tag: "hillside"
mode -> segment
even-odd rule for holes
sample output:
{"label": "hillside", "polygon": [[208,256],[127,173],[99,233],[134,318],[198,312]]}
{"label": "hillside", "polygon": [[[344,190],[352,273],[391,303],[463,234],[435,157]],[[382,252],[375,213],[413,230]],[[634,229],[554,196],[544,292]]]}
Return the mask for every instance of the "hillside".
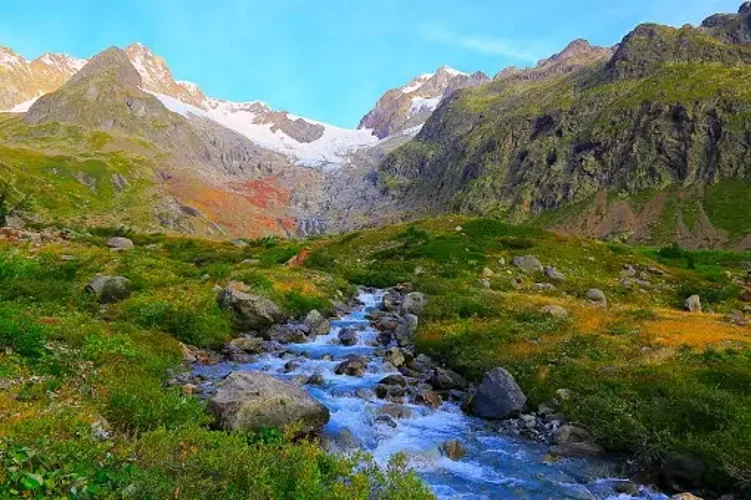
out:
{"label": "hillside", "polygon": [[661,243],[677,240],[690,247],[731,246],[744,249],[751,246],[748,212],[751,181],[751,95],[746,84],[751,73],[751,46],[748,42],[751,7],[745,3],[738,14],[712,16],[700,27],[673,28],[649,24],[638,26],[613,52],[578,42],[557,56],[541,62],[537,69],[504,71],[489,85],[456,93],[437,109],[416,139],[387,158],[379,169],[383,188],[400,203],[404,216],[452,211],[496,216],[512,221],[531,220],[575,234]]}
{"label": "hillside", "polygon": [[[329,318],[358,305],[349,301],[356,286],[404,287],[424,293],[427,300],[412,340],[395,344],[396,353],[445,370],[455,369],[476,389],[485,371],[501,365],[511,372],[528,398],[529,413],[509,426],[541,417],[562,388],[568,396],[552,417],[586,427],[607,450],[627,454],[618,477],[633,476],[633,481],[592,481],[590,473],[579,473],[581,459],[552,458],[546,446],[508,433],[510,429],[490,420],[483,426],[501,437],[479,449],[483,457],[501,450],[503,465],[524,458],[524,469],[510,469],[507,478],[531,477],[507,487],[536,492],[560,484],[592,499],[630,491],[633,498],[658,498],[638,484],[657,484],[666,492],[691,490],[710,499],[733,491],[742,500],[749,487],[749,319],[749,254],[713,251],[687,252],[678,248],[652,249],[566,237],[534,228],[503,225],[495,220],[447,217],[303,242],[269,239],[234,243],[127,233],[134,245],[114,252],[108,237],[119,233],[93,228],[90,233],[0,230],[0,489],[55,497],[77,490],[104,497],[130,495],[158,498],[196,498],[233,495],[290,497],[304,488],[306,498],[433,498],[404,466],[445,472],[477,467],[472,458],[436,459],[438,450],[414,448],[420,438],[399,433],[416,428],[427,436],[435,432],[430,401],[343,394],[347,405],[336,409],[345,423],[362,423],[361,433],[375,429],[386,450],[412,450],[385,474],[357,454],[349,457],[324,451],[324,446],[375,447],[348,436],[336,425],[328,427],[322,440],[296,440],[270,429],[250,433],[215,431],[201,395],[213,370],[237,370],[268,358],[268,373],[296,384],[315,384],[298,371],[315,360],[297,354],[304,349],[341,351],[338,341],[282,340],[267,343],[233,327],[237,316],[216,295],[232,281],[245,283],[249,293],[271,300],[296,329],[314,308]],[[406,380],[436,389],[449,412],[448,433],[455,433],[462,400],[474,392],[448,391],[412,362],[399,368]],[[86,285],[99,275],[125,278],[129,292],[100,303]],[[386,374],[337,376],[327,372],[324,387],[378,380]],[[403,412],[390,425],[374,422],[365,402]],[[685,299],[698,293],[704,311],[684,312]],[[462,440],[469,451],[478,445],[472,436],[485,431],[479,427]],[[460,486],[483,485],[483,476],[474,476]],[[334,337],[345,325],[332,322]],[[355,353],[374,347],[352,346]],[[598,288],[606,300],[591,293]]]}

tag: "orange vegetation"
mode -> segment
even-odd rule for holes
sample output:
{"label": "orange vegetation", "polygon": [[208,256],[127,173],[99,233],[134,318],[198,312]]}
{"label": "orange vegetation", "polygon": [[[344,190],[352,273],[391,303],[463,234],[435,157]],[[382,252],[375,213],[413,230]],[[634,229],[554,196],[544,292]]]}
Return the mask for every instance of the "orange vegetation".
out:
{"label": "orange vegetation", "polygon": [[658,320],[645,323],[643,329],[644,335],[657,343],[666,346],[676,346],[687,345],[693,347],[700,348],[723,343],[738,343],[751,344],[751,328],[738,326],[727,322],[721,315],[705,314],[693,314],[669,310],[658,310]]}

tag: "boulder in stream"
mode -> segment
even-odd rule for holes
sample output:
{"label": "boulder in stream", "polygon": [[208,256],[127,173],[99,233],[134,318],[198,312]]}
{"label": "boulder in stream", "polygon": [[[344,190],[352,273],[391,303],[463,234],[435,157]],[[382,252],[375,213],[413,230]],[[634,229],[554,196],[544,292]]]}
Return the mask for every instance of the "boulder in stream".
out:
{"label": "boulder in stream", "polygon": [[326,335],[330,333],[331,325],[328,319],[323,316],[318,310],[313,310],[309,312],[304,321],[305,326],[309,329],[311,335]]}
{"label": "boulder in stream", "polygon": [[470,403],[470,410],[475,415],[483,418],[499,420],[508,418],[522,411],[528,400],[510,373],[504,369],[499,367],[492,370],[485,375],[481,384]]}
{"label": "boulder in stream", "polygon": [[367,358],[357,356],[353,356],[339,364],[335,369],[335,373],[339,375],[345,375],[358,377],[362,377],[366,370],[368,362]]}
{"label": "boulder in stream", "polygon": [[266,428],[273,428],[281,430],[290,425],[299,425],[300,434],[311,434],[320,432],[330,417],[328,409],[309,395],[303,389],[268,375],[257,372],[236,372],[229,375],[223,382],[217,393],[209,402],[208,407],[215,417],[219,428],[230,431],[255,431]]}

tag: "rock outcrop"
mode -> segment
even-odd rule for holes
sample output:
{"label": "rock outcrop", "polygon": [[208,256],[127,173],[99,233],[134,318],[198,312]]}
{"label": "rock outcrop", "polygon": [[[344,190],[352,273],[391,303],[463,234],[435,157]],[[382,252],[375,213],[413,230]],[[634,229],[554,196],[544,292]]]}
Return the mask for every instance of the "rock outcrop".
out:
{"label": "rock outcrop", "polygon": [[329,412],[327,408],[307,394],[303,389],[265,374],[252,372],[236,372],[227,377],[215,396],[209,400],[209,408],[216,418],[217,426],[225,430],[234,431],[256,431],[267,428],[283,430],[288,426],[296,426],[301,434],[319,433],[329,419]]}

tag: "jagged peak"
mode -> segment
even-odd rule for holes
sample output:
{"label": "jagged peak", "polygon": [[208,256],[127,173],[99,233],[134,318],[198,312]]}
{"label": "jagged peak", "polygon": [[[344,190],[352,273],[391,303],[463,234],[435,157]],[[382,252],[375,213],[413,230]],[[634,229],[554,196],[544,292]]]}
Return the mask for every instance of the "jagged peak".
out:
{"label": "jagged peak", "polygon": [[85,79],[107,74],[114,73],[116,82],[123,85],[129,85],[139,87],[142,85],[142,80],[140,75],[131,62],[126,53],[122,49],[113,46],[96,55],[77,73],[70,79],[69,84],[75,84]]}
{"label": "jagged peak", "polygon": [[448,74],[452,76],[469,76],[469,74],[462,72],[451,67],[446,65],[441,66],[437,69],[436,74],[445,73],[443,74]]}

